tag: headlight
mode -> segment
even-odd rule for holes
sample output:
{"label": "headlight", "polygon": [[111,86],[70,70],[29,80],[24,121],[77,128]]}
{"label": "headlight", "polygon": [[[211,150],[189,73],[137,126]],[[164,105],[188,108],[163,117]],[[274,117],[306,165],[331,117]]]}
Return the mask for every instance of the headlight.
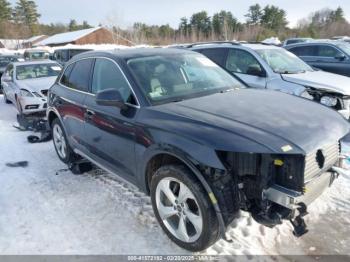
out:
{"label": "headlight", "polygon": [[33,94],[28,91],[29,90],[24,89],[20,89],[20,95],[23,97],[33,97]]}
{"label": "headlight", "polygon": [[321,96],[320,102],[321,104],[331,107],[335,106],[337,103],[337,98],[328,96],[323,96],[322,98]]}

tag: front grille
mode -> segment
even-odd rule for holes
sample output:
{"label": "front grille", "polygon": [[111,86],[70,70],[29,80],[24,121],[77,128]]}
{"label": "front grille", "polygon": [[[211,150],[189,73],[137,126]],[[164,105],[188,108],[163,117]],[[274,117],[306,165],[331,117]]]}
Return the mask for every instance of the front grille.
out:
{"label": "front grille", "polygon": [[332,144],[321,148],[316,150],[311,153],[307,154],[305,160],[304,181],[307,182],[311,180],[314,177],[327,170],[339,160],[340,151],[339,142]]}
{"label": "front grille", "polygon": [[45,96],[49,95],[48,94],[48,90],[47,89],[45,90],[41,90],[41,93]]}

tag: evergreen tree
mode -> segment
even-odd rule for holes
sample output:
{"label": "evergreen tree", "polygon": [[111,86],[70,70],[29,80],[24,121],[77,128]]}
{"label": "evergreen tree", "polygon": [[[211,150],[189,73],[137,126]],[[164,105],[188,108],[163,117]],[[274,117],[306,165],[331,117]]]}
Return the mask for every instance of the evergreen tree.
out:
{"label": "evergreen tree", "polygon": [[8,21],[10,20],[12,15],[12,11],[11,4],[6,0],[0,0],[0,21]]}
{"label": "evergreen tree", "polygon": [[31,0],[20,0],[16,3],[15,10],[15,20],[17,24],[20,24],[24,26],[28,26],[32,35],[36,34],[38,30],[38,19],[41,15],[39,14],[37,10],[37,6],[35,2]]}
{"label": "evergreen tree", "polygon": [[221,36],[222,37],[226,40],[228,40],[228,35],[234,31],[235,31],[237,24],[237,20],[230,11],[225,11],[223,10],[218,13],[214,14],[212,20],[212,26],[214,31],[217,36]]}
{"label": "evergreen tree", "polygon": [[71,19],[68,26],[68,30],[70,31],[74,31],[78,30],[78,25],[76,20],[75,19]]}
{"label": "evergreen tree", "polygon": [[198,39],[200,35],[203,35],[204,37],[208,37],[211,31],[211,20],[206,11],[200,11],[202,12],[195,13],[191,16],[190,23],[193,30],[195,30],[197,37]]}
{"label": "evergreen tree", "polygon": [[342,8],[340,7],[339,7],[335,10],[330,12],[329,16],[329,20],[332,22],[341,22],[345,21],[344,12]]}
{"label": "evergreen tree", "polygon": [[286,14],[285,10],[279,8],[273,5],[266,5],[263,10],[263,14],[261,17],[261,24],[267,28],[273,30],[279,30],[285,28],[287,24]]}
{"label": "evergreen tree", "polygon": [[261,11],[261,7],[259,4],[255,4],[255,5],[250,6],[248,12],[245,16],[246,18],[247,16],[247,21],[246,21],[248,25],[255,25],[260,24],[263,13],[262,9]]}

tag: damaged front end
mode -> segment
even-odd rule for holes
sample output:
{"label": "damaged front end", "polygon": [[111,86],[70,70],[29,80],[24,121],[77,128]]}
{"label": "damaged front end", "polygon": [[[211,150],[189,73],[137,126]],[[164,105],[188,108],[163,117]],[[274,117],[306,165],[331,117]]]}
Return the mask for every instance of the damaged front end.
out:
{"label": "damaged front end", "polygon": [[308,99],[313,100],[322,104],[338,111],[344,118],[348,120],[350,117],[350,96],[324,89],[318,89],[310,87],[307,87],[305,91],[301,96]]}
{"label": "damaged front end", "polygon": [[307,228],[303,218],[307,213],[307,206],[322,194],[325,189],[330,186],[339,173],[344,170],[341,165],[340,146],[338,142],[314,151],[306,155],[279,154],[238,153],[218,151],[218,156],[225,165],[226,169],[225,175],[219,175],[214,172],[210,175],[207,171],[207,176],[211,177],[211,181],[218,200],[224,207],[222,211],[226,223],[230,223],[235,216],[235,212],[241,209],[250,212],[253,218],[258,222],[266,226],[271,227],[282,223],[283,220],[290,220],[293,226],[295,236],[301,236],[307,232]]}

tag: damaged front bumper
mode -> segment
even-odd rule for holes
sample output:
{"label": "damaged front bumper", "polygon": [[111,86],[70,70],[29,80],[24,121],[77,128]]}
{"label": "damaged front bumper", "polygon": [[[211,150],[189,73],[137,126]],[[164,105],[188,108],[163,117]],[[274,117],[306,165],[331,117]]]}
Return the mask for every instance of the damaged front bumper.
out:
{"label": "damaged front bumper", "polygon": [[20,104],[22,109],[22,113],[27,114],[29,114],[41,112],[45,112],[47,108],[47,101],[46,97],[21,97],[19,98],[19,102]]}
{"label": "damaged front bumper", "polygon": [[333,166],[329,171],[322,174],[310,181],[306,184],[303,193],[288,189],[278,185],[274,185],[267,189],[263,191],[263,198],[286,208],[291,210],[291,216],[289,219],[294,229],[293,234],[298,237],[308,232],[307,227],[303,218],[307,214],[307,206],[319,197],[327,188],[331,186],[333,182],[339,175],[348,176],[350,171],[342,167]]}
{"label": "damaged front bumper", "polygon": [[[289,209],[297,209],[300,203],[304,203],[305,205],[309,205],[323,193],[333,182],[338,175],[338,173],[334,172],[326,172],[311,181],[305,185],[305,193],[303,193],[288,189],[278,185],[274,185],[267,189],[263,191],[263,197],[270,201],[278,204]],[[342,170],[344,169],[338,168]]]}

